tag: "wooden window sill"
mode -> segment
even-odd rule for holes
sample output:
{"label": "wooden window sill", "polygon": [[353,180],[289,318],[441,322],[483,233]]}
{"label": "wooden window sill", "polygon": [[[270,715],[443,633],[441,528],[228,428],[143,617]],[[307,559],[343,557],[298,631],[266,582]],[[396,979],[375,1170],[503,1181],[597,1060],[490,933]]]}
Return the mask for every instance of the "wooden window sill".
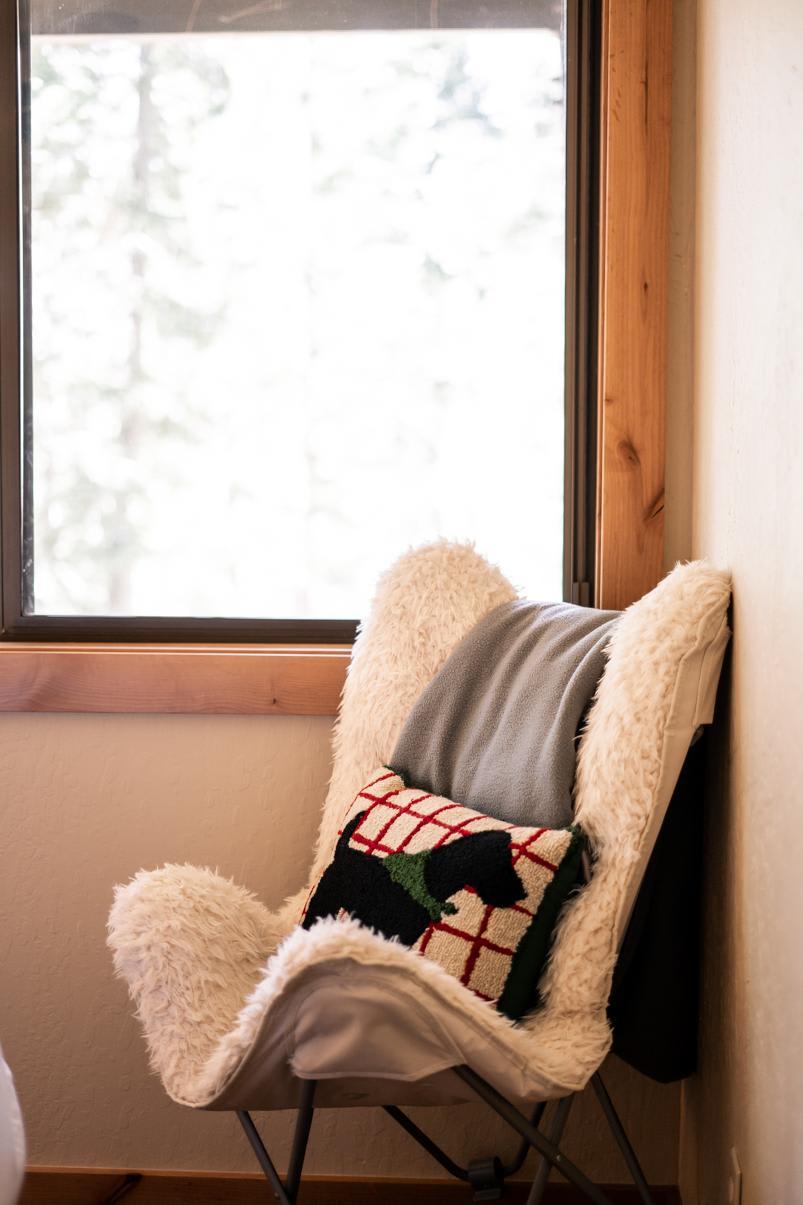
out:
{"label": "wooden window sill", "polygon": [[0,644],[0,712],[171,713],[249,715],[336,715],[352,646],[226,645],[31,643]]}

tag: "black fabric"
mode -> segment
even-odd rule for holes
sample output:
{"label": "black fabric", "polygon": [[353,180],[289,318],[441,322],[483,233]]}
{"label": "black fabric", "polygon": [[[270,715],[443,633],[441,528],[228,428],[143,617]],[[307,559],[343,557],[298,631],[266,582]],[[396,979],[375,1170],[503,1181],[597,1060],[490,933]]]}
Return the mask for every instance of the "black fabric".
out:
{"label": "black fabric", "polygon": [[705,739],[704,735],[689,751],[643,881],[614,974],[608,1013],[614,1032],[613,1051],[634,1068],[658,1082],[672,1082],[690,1075],[697,1069],[697,1037],[699,1002],[699,947],[703,835],[703,768]]}

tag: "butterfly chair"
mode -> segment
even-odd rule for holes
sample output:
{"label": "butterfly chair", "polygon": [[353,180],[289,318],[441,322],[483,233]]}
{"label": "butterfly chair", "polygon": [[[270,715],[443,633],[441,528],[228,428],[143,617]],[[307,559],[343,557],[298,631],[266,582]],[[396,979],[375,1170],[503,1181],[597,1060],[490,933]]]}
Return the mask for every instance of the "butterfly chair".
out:
{"label": "butterfly chair", "polygon": [[[651,1194],[598,1072],[612,1042],[606,1009],[618,949],[679,772],[698,726],[711,722],[717,683],[728,635],[729,579],[703,562],[678,566],[655,589],[624,612],[615,627],[604,672],[579,745],[574,807],[591,849],[588,881],[563,910],[554,935],[551,958],[540,984],[541,1006],[516,1025],[428,959],[349,920],[322,919],[308,932],[297,925],[309,887],[272,914],[245,889],[205,869],[174,865],[143,873],[117,889],[108,929],[117,972],[126,980],[145,1032],[152,1064],[171,1099],[196,1109],[235,1110],[266,1176],[282,1205],[296,1202],[314,1108],[380,1105],[450,1173],[472,1184],[478,1197],[498,1194],[504,1178],[520,1168],[531,1146],[542,1156],[528,1201],[537,1205],[553,1166],[593,1201],[605,1205],[606,1196],[560,1151],[559,1144],[573,1096],[591,1082],[646,1205]],[[387,763],[407,713],[458,642],[492,609],[517,597],[509,581],[467,546],[439,543],[405,555],[380,581],[370,615],[355,645],[334,736],[334,768],[308,884],[317,881],[333,848],[345,809],[376,767]],[[508,1166],[493,1158],[465,1169],[456,1165],[400,1108],[407,1105],[450,1104],[479,1098],[503,1117],[522,1139],[518,1157]],[[282,1179],[258,1135],[248,1110],[299,1109],[289,1169]],[[547,1100],[560,1101],[547,1132],[539,1128]]]}

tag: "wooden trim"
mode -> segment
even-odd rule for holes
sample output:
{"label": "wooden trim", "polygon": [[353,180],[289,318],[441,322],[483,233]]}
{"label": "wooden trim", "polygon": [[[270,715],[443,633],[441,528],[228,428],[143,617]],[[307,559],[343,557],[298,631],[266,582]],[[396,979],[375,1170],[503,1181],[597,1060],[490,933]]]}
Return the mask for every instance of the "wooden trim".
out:
{"label": "wooden trim", "polygon": [[[121,1198],[133,1205],[229,1205],[263,1205],[271,1196],[262,1176],[239,1173],[215,1173],[172,1171],[127,1172],[123,1170],[70,1168],[32,1168],[28,1172],[19,1205],[85,1205],[110,1199],[117,1188],[124,1188],[125,1176],[141,1176]],[[471,1193],[464,1184],[445,1180],[381,1179],[312,1176],[303,1178],[299,1205],[409,1205],[410,1200],[419,1205],[447,1205],[465,1202]],[[584,1205],[587,1200],[580,1192],[563,1183],[549,1183],[544,1198],[544,1205]],[[640,1198],[634,1186],[602,1185],[602,1189],[613,1205],[638,1205]],[[652,1188],[656,1205],[681,1205],[678,1189],[673,1186]],[[523,1182],[512,1182],[506,1187],[505,1200],[512,1205],[526,1202],[529,1185]]]}
{"label": "wooden trim", "polygon": [[663,572],[663,537],[669,180],[671,115],[672,0],[604,0],[602,63],[599,382],[598,405],[597,532],[596,604],[617,610],[640,597],[657,583]]}
{"label": "wooden trim", "polygon": [[106,645],[9,643],[0,645],[0,712],[94,712],[265,715],[336,715],[351,650],[350,646],[205,645],[123,644]]}

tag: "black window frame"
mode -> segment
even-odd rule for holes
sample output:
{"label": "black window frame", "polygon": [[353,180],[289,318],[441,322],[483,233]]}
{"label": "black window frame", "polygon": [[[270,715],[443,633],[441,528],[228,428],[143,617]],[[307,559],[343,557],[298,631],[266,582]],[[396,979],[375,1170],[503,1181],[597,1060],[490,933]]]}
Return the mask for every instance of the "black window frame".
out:
{"label": "black window frame", "polygon": [[[123,616],[67,616],[26,614],[25,567],[33,562],[33,532],[23,527],[23,514],[30,515],[31,465],[22,461],[32,442],[29,256],[22,250],[30,244],[29,218],[22,206],[22,187],[29,164],[23,152],[30,121],[30,94],[20,83],[28,77],[23,62],[29,51],[28,22],[17,15],[27,11],[27,0],[0,5],[0,641],[73,642],[111,642],[349,644],[356,636],[357,620],[338,619]],[[564,599],[589,606],[594,598],[596,526],[597,358],[600,186],[599,144],[601,57],[601,0],[566,0],[564,15],[566,59],[566,224],[564,511]],[[381,28],[377,13],[388,12],[369,0],[355,0],[356,27]],[[406,27],[431,27],[432,6],[410,1]],[[523,0],[511,0],[494,12],[494,24],[514,24]],[[418,20],[418,8],[426,9],[428,20]]]}

